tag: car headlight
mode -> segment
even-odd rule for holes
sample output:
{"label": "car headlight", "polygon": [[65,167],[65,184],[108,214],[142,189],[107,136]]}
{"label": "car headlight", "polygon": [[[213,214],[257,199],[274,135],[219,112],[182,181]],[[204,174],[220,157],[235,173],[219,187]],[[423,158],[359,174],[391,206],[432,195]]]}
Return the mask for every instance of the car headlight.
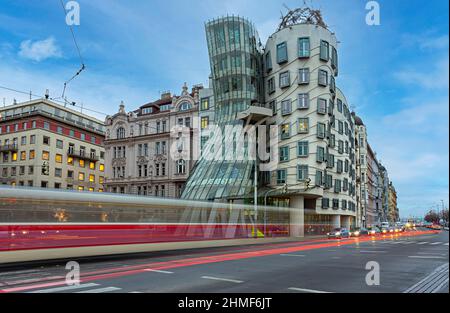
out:
{"label": "car headlight", "polygon": [[340,232],[335,232],[337,233],[334,235],[339,236],[342,234]]}
{"label": "car headlight", "polygon": [[357,231],[355,232],[354,233],[355,236],[359,236],[360,234],[361,233]]}

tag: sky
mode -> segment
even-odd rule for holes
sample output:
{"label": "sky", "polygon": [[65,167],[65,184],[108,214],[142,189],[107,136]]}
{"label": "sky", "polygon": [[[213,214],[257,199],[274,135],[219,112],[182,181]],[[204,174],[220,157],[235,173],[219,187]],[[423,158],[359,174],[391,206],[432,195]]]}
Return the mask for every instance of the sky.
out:
{"label": "sky", "polygon": [[[307,0],[314,8],[321,9],[326,23],[339,39],[340,74],[336,81],[352,107],[363,120],[368,129],[368,141],[388,171],[398,193],[398,206],[403,217],[421,216],[432,207],[449,202],[449,31],[448,0],[379,0],[381,17],[379,26],[366,25],[366,0]],[[304,0],[150,0],[80,0],[80,25],[73,28],[86,69],[68,85],[66,96],[84,108],[85,112],[103,120],[106,114],[115,114],[122,100],[129,111],[158,98],[160,93],[167,90],[180,95],[184,82],[190,86],[201,83],[207,87],[210,72],[204,28],[204,23],[210,19],[228,14],[243,16],[254,22],[263,43],[275,31],[285,7],[294,8],[302,5]],[[80,58],[71,35],[60,0],[0,0],[0,86],[41,95],[49,88],[51,97],[61,97],[64,83],[80,69]],[[0,105],[29,100],[29,96],[0,88]]]}

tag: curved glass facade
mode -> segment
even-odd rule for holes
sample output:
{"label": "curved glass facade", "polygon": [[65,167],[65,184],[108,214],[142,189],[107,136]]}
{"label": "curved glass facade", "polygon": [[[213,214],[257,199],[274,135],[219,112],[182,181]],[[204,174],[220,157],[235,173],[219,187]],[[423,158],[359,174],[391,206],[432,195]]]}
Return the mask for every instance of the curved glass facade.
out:
{"label": "curved glass facade", "polygon": [[[247,20],[239,17],[231,16],[210,21],[205,25],[213,84],[215,107],[215,124],[224,132],[225,125],[242,125],[242,121],[237,119],[237,114],[248,109],[250,105],[261,105],[263,101],[262,64],[262,54],[258,35],[253,25]],[[215,152],[215,157],[206,159],[202,157],[197,163],[189,179],[183,192],[182,198],[189,199],[215,200],[220,199],[238,198],[250,194],[253,186],[253,176],[255,161],[246,159],[232,160],[225,158],[226,150],[232,148],[225,145],[225,136],[219,139],[213,136],[209,140],[207,147],[218,140],[222,140],[222,149]]]}

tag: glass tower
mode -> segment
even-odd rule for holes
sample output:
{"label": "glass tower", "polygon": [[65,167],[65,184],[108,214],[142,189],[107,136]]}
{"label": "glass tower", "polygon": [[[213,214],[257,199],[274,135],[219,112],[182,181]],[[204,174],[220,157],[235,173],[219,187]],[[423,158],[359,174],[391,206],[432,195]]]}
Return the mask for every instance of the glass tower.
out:
{"label": "glass tower", "polygon": [[[237,114],[246,110],[251,106],[258,106],[263,104],[262,55],[259,38],[254,26],[248,20],[238,17],[230,16],[210,21],[205,25],[214,93],[215,109],[215,126],[220,129],[222,134],[225,134],[225,126],[242,126],[244,121],[237,119]],[[242,198],[252,192],[255,161],[245,158],[235,159],[224,157],[230,154],[228,149],[235,149],[234,145],[226,145],[224,136],[219,136],[220,131],[210,135],[206,148],[210,148],[217,144],[217,140],[222,140],[222,149],[216,149],[213,157],[206,158],[202,155],[189,178],[181,198],[204,200],[231,199]]]}

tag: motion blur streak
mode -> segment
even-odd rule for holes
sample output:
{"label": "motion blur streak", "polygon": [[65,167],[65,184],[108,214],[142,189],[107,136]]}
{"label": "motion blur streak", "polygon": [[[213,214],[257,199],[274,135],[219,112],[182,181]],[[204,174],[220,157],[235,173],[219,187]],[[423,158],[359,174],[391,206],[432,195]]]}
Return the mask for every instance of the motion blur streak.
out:
{"label": "motion blur streak", "polygon": [[[163,270],[189,266],[211,263],[223,262],[228,261],[266,256],[318,249],[333,247],[337,247],[343,245],[349,245],[362,242],[366,242],[397,237],[393,235],[392,236],[370,237],[353,239],[344,241],[334,241],[325,243],[321,243],[289,247],[235,253],[195,258],[188,258],[183,260],[179,260],[146,264],[142,265],[117,268],[106,270],[109,272],[116,270],[121,270],[117,272],[102,274],[98,274],[105,271],[90,272],[82,274],[81,282],[87,282],[107,279],[144,273],[146,269]],[[59,281],[50,283],[16,287],[0,290],[2,293],[16,292],[62,285],[66,285],[65,281]],[[433,231],[415,231],[406,235],[411,237],[437,233]]]}

